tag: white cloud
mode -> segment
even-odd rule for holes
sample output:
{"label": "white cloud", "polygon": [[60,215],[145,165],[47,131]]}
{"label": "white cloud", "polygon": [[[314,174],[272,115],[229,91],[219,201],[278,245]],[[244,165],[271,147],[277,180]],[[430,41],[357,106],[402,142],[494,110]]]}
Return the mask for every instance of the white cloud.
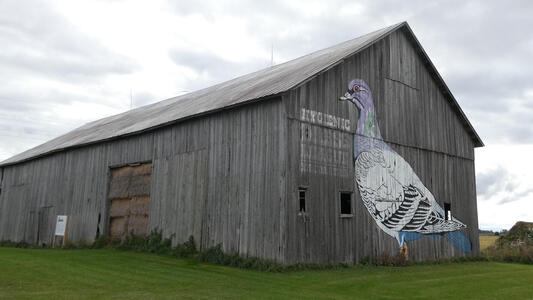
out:
{"label": "white cloud", "polygon": [[479,224],[481,228],[492,229],[496,228],[500,229],[504,228],[509,229],[516,221],[520,220],[524,221],[533,220],[533,188],[530,183],[533,182],[533,160],[529,158],[533,150],[533,145],[491,145],[476,150],[476,159],[478,195],[478,204]]}

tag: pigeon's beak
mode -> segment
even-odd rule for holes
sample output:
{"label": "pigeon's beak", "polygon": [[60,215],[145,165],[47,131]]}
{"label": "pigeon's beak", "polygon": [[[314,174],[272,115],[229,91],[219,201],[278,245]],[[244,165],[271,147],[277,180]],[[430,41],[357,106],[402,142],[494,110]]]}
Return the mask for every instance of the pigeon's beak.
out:
{"label": "pigeon's beak", "polygon": [[339,101],[348,101],[353,102],[353,98],[354,99],[350,93],[348,92],[347,91],[344,95],[344,96],[339,97]]}
{"label": "pigeon's beak", "polygon": [[348,101],[354,103],[357,108],[361,108],[362,107],[361,103],[357,98],[352,96],[349,92],[346,92],[344,96],[339,97],[339,101]]}

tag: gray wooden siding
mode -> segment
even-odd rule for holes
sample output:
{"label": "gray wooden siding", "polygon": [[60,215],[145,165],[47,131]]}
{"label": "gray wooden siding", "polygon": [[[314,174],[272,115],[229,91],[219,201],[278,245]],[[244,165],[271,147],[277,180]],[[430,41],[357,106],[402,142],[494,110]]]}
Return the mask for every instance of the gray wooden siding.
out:
{"label": "gray wooden siding", "polygon": [[[346,91],[348,82],[354,78],[361,78],[367,82],[373,93],[377,117],[383,138],[411,165],[442,207],[443,202],[451,202],[453,215],[467,224],[467,233],[475,253],[479,250],[473,143],[470,136],[403,31],[399,30],[362,52],[346,59],[343,63],[317,76],[284,95],[288,118],[288,133],[287,230],[288,237],[286,262],[309,261],[356,261],[365,256],[387,253],[393,255],[399,251],[398,242],[380,230],[363,205],[354,179],[353,158],[353,134],[356,128],[357,112],[353,104],[336,100]],[[424,237],[408,243],[410,257],[417,259],[464,255],[444,238]],[[351,120],[351,127],[349,131],[301,121],[301,109],[303,108]],[[340,218],[340,191],[354,191],[354,218]],[[307,218],[298,215],[298,187],[307,187]],[[349,176],[334,163],[339,155],[348,159]],[[315,167],[308,167],[309,162],[314,163]]]}
{"label": "gray wooden siding", "polygon": [[[71,150],[4,168],[3,188],[0,197],[0,240],[27,241],[33,243],[50,243],[56,214],[66,214],[71,216],[68,235],[71,242],[91,242],[95,237],[99,225],[101,234],[107,232],[107,193],[110,168],[138,162],[153,162],[150,198],[150,229],[160,228],[165,236],[173,236],[173,243],[183,242],[192,234],[203,248],[222,243],[224,251],[236,251],[265,258],[282,260],[284,245],[283,229],[285,197],[284,187],[285,143],[284,135],[286,120],[280,98],[276,98],[181,123],[154,131],[118,140]],[[98,214],[102,219],[98,225]]]}

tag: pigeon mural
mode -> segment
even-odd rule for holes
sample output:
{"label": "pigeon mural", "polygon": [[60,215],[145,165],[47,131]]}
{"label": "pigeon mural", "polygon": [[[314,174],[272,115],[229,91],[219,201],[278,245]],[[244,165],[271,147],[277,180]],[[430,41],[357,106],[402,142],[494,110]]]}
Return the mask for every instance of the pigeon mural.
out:
{"label": "pigeon mural", "polygon": [[349,83],[347,93],[338,99],[353,102],[359,111],[359,116],[354,141],[355,177],[364,205],[380,229],[397,240],[402,251],[406,251],[406,242],[414,240],[424,236],[444,236],[457,248],[465,252],[471,252],[471,244],[469,239],[458,230],[467,226],[450,214],[446,216],[444,210],[439,206],[431,192],[427,189],[407,162],[388,145],[382,139],[376,115],[371,91],[366,83],[360,79],[354,79]]}

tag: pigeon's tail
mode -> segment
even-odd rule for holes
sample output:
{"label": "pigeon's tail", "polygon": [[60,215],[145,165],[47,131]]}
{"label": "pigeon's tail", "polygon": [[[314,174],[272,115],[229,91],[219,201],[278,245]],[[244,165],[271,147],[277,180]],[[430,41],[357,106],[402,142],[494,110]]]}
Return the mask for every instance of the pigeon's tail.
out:
{"label": "pigeon's tail", "polygon": [[[456,248],[466,253],[470,253],[472,251],[472,247],[471,242],[462,232],[458,231],[451,232],[447,232],[443,234],[452,245]],[[415,232],[398,232],[397,240],[400,246],[402,246],[404,242],[415,240],[423,236],[422,234]],[[437,237],[442,234],[428,234],[427,236],[433,237]]]}
{"label": "pigeon's tail", "polygon": [[462,232],[458,231],[455,231],[451,232],[446,232],[444,235],[453,246],[458,249],[466,253],[470,253],[472,251],[472,247],[471,242]]}

